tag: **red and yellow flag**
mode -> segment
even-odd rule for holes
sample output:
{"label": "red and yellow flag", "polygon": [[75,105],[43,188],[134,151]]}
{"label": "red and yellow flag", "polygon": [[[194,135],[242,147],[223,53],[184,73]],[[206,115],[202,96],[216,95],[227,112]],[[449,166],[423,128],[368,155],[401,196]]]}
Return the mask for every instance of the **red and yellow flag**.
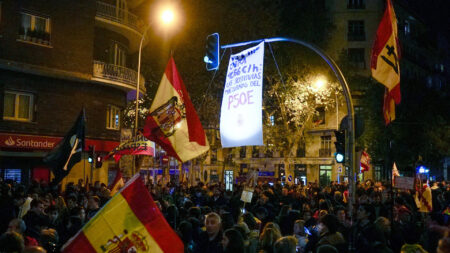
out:
{"label": "red and yellow flag", "polygon": [[182,242],[166,221],[156,205],[141,179],[136,175],[126,184],[124,188],[107,203],[82,229],[63,246],[62,252],[67,253],[71,252],[76,253],[105,252],[109,253],[130,252],[184,252],[184,247]]}
{"label": "red and yellow flag", "polygon": [[171,57],[166,68],[153,102],[150,109],[150,113],[147,117],[144,129],[144,136],[160,145],[169,155],[176,158],[182,162],[190,160],[204,153],[209,150],[209,145],[203,128],[183,82],[178,72],[173,58]]}
{"label": "red and yellow flag", "polygon": [[[395,118],[395,105],[394,110],[390,110],[392,106],[386,106],[386,103],[390,105],[392,100],[395,101],[395,104],[399,104],[401,100],[400,85],[400,56],[399,45],[396,16],[390,0],[387,0],[387,6],[381,21],[377,30],[376,36],[372,50],[371,63],[371,69],[373,78],[383,84],[388,90],[388,96],[385,96],[384,116],[387,125]],[[389,114],[389,118],[385,116]]]}
{"label": "red and yellow flag", "polygon": [[364,151],[362,151],[360,161],[361,172],[369,171],[371,166],[371,159],[368,153]]}

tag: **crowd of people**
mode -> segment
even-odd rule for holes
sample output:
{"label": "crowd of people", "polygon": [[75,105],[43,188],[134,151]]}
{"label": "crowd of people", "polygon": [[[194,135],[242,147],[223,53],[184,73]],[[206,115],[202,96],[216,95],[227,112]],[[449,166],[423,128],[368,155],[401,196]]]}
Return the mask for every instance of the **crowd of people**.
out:
{"label": "crowd of people", "polygon": [[[226,191],[222,183],[210,184],[199,183],[189,187],[187,183],[162,185],[148,180],[147,186],[150,193],[171,227],[177,232],[185,247],[185,252],[214,253],[230,252],[235,253],[354,252],[432,252],[445,253],[450,252],[450,186],[445,182],[431,183],[432,197],[432,212],[422,212],[416,207],[414,190],[392,190],[390,184],[368,181],[357,184],[355,191],[356,199],[350,214],[348,187],[345,183],[332,182],[329,186],[319,187],[315,182],[304,185],[289,185],[279,182],[272,184],[260,181],[253,188],[251,203],[245,203],[240,199],[245,183],[234,185],[234,191]],[[80,230],[101,208],[111,197],[107,186],[98,182],[92,185],[85,185],[82,179],[76,183],[69,183],[62,192],[58,186],[51,186],[44,182],[33,182],[27,186],[11,181],[0,181],[0,252],[58,252],[63,244]]]}

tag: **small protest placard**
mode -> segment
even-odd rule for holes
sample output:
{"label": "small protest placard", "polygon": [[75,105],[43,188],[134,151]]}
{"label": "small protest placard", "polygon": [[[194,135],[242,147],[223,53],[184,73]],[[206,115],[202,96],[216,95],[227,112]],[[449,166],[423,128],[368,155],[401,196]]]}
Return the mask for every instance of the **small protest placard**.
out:
{"label": "small protest placard", "polygon": [[241,201],[248,203],[251,203],[252,198],[254,190],[254,189],[249,187],[245,187],[242,193],[241,197]]}
{"label": "small protest placard", "polygon": [[396,188],[405,189],[414,189],[414,177],[408,177],[396,176],[395,179],[395,183],[394,187]]}

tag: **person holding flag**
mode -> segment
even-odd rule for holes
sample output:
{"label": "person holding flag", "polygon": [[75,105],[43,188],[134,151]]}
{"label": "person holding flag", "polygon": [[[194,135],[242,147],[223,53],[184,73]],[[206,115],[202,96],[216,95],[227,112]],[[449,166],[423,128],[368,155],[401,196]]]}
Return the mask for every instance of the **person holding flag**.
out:
{"label": "person holding flag", "polygon": [[386,126],[395,119],[395,104],[399,104],[401,100],[400,83],[400,55],[396,16],[393,8],[391,0],[387,0],[386,9],[377,30],[376,36],[372,50],[371,63],[371,67],[372,77],[385,86],[386,88],[384,99],[383,113]]}

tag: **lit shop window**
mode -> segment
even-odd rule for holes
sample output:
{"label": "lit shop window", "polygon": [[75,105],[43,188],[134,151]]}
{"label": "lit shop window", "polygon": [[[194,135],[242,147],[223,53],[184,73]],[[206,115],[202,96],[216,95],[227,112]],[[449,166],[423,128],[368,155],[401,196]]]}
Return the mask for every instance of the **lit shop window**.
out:
{"label": "lit shop window", "polygon": [[120,108],[110,105],[107,110],[106,127],[108,129],[119,130],[120,128]]}
{"label": "lit shop window", "polygon": [[33,117],[32,118],[33,112],[33,95],[31,94],[19,92],[7,91],[4,94],[4,102],[3,119],[7,120],[26,121],[32,121]]}
{"label": "lit shop window", "polygon": [[11,180],[16,182],[21,183],[21,169],[5,169],[4,172],[4,180]]}

